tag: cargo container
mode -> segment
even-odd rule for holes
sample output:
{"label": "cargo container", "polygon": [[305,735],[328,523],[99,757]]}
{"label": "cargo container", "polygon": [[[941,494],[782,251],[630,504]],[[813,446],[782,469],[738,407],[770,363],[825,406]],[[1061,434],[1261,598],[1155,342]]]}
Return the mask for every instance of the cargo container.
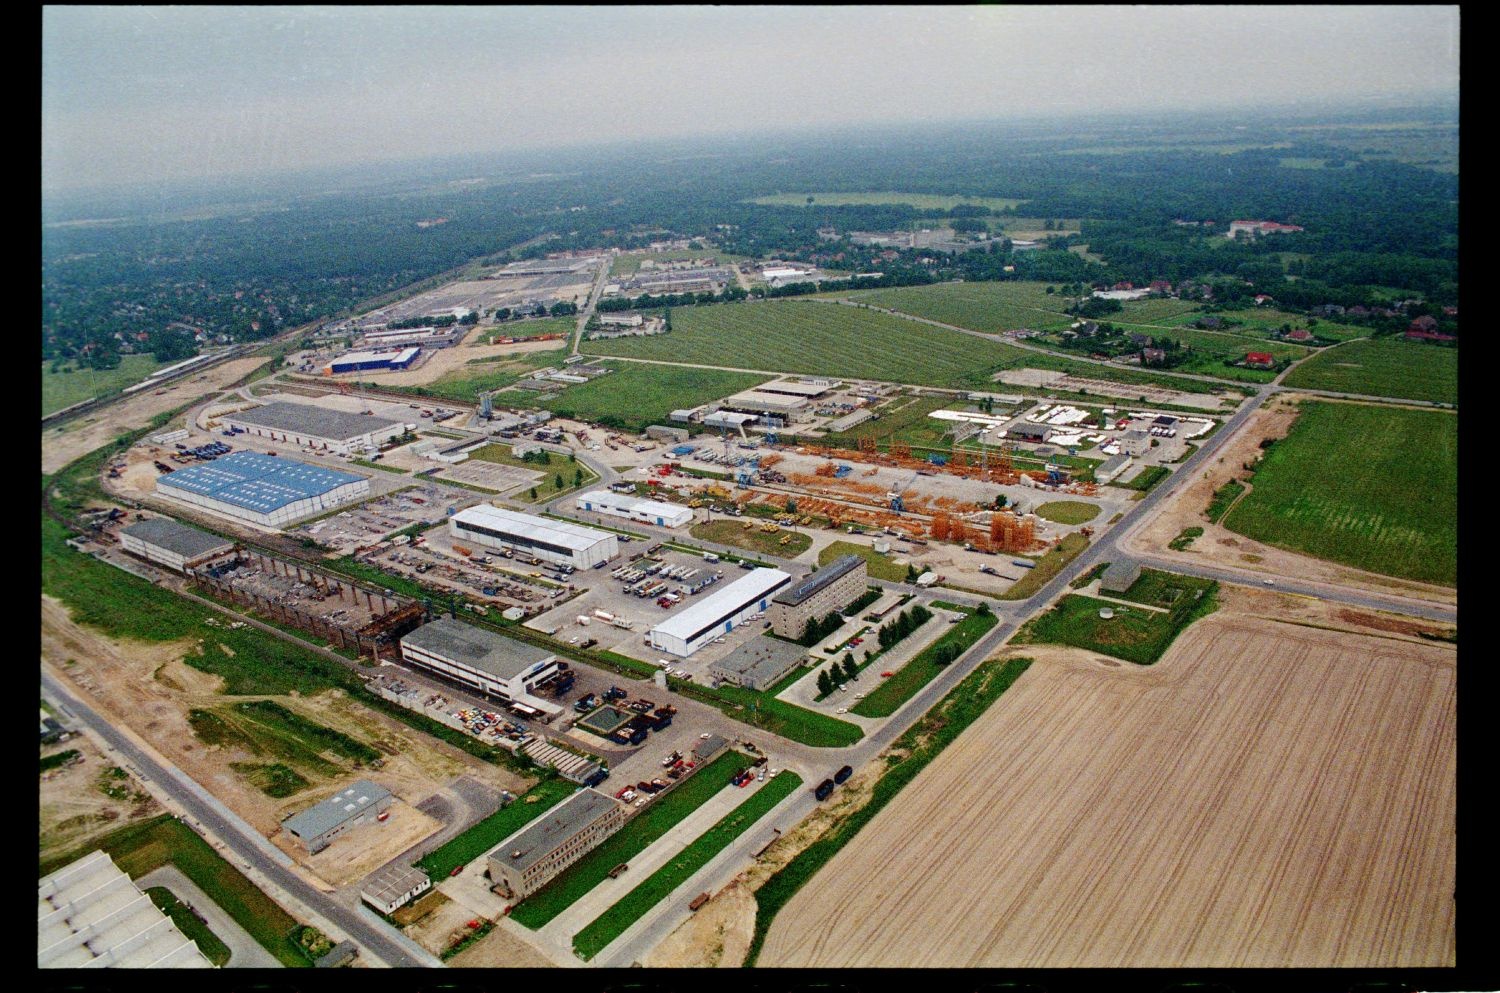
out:
{"label": "cargo container", "polygon": [[708,902],[710,898],[710,894],[706,892],[701,893],[690,902],[689,907],[690,911],[695,912]]}
{"label": "cargo container", "polygon": [[834,790],[835,784],[832,779],[825,779],[815,788],[814,794],[818,801],[826,800]]}
{"label": "cargo container", "polygon": [[851,766],[845,765],[836,772],[833,778],[833,782],[837,784],[843,784],[852,774],[853,770]]}

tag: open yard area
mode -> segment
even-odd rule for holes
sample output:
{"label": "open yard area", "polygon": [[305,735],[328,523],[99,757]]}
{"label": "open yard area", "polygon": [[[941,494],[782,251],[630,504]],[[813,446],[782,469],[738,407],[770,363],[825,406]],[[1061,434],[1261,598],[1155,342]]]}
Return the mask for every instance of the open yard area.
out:
{"label": "open yard area", "polygon": [[[538,400],[539,404],[560,416],[606,423],[626,430],[639,431],[652,424],[666,424],[671,410],[697,406],[733,393],[748,389],[765,381],[765,377],[757,374],[634,363],[615,363],[613,372]],[[649,342],[669,338],[671,334],[630,340]],[[674,314],[674,324],[680,319]],[[717,364],[736,364],[725,361]]]}
{"label": "open yard area", "polygon": [[[1215,582],[1169,576],[1184,585],[1175,588],[1179,595],[1171,598],[1172,607],[1166,611],[1132,607],[1083,595],[1069,595],[1045,613],[1026,624],[1011,640],[1016,644],[1042,643],[1063,644],[1099,652],[1142,665],[1154,664],[1179,634],[1192,623],[1215,610]],[[1147,578],[1145,572],[1135,586],[1148,584],[1154,595],[1163,584]]]}
{"label": "open yard area", "polygon": [[1383,574],[1447,585],[1456,583],[1457,525],[1457,417],[1451,413],[1350,403],[1304,401],[1287,437],[1272,444],[1251,480],[1250,491],[1240,498],[1222,522],[1227,529],[1266,543]]}
{"label": "open yard area", "polygon": [[[749,530],[745,530],[745,521],[733,519],[699,523],[690,528],[690,535],[701,540],[730,545],[761,554],[790,558],[800,554],[811,546],[812,538],[807,534],[786,529],[773,533],[762,532],[758,521]],[[781,543],[783,539],[788,539],[785,544]]]}
{"label": "open yard area", "polygon": [[1355,341],[1328,349],[1299,366],[1284,381],[1288,387],[1324,390],[1404,399],[1454,403],[1458,402],[1458,350],[1423,342],[1405,341],[1395,337]]}
{"label": "open yard area", "polygon": [[1191,628],[1152,669],[1103,664],[1081,651],[1028,649],[1038,662],[802,887],[772,922],[757,964],[775,967],[1441,967],[1455,964],[1456,667],[1452,648],[1319,630],[1222,612]]}
{"label": "open yard area", "polygon": [[135,384],[161,366],[150,354],[123,355],[116,369],[99,371],[69,365],[67,371],[51,372],[49,366],[44,364],[41,371],[42,416],[91,398],[105,395]]}

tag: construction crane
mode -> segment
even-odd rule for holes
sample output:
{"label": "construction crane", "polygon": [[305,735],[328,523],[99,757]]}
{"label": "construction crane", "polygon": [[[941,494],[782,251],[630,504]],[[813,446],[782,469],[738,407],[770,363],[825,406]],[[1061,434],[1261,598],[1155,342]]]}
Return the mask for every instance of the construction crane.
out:
{"label": "construction crane", "polygon": [[890,502],[890,509],[896,513],[904,513],[904,508],[903,493],[912,486],[919,474],[917,471],[913,471],[906,481],[892,490],[893,495]]}

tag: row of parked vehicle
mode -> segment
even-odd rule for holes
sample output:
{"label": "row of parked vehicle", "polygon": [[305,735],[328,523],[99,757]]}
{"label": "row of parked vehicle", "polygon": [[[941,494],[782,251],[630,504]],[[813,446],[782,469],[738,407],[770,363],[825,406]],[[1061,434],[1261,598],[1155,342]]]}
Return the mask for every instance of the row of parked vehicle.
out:
{"label": "row of parked vehicle", "polygon": [[842,785],[853,773],[852,766],[846,765],[836,772],[832,777],[821,782],[814,790],[814,794],[817,800],[821,801],[827,799],[833,791],[836,785]]}

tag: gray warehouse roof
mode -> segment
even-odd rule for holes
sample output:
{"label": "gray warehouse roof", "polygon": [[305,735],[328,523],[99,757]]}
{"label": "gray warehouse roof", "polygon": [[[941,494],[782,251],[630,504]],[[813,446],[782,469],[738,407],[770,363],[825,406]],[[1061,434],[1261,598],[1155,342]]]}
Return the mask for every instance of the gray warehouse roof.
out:
{"label": "gray warehouse roof", "polygon": [[401,638],[402,645],[447,658],[502,679],[513,679],[535,665],[553,657],[554,653],[525,644],[451,618],[443,618],[429,622]]}
{"label": "gray warehouse roof", "polygon": [[774,602],[791,606],[797,606],[831,584],[864,564],[865,560],[858,556],[850,554],[838,558],[819,570],[810,574],[796,585],[776,596]]}
{"label": "gray warehouse roof", "polygon": [[229,540],[180,523],[169,518],[154,518],[138,522],[122,529],[121,533],[189,559],[195,558],[234,547]]}
{"label": "gray warehouse roof", "polygon": [[415,889],[428,880],[427,874],[409,865],[405,865],[395,862],[382,868],[367,878],[361,890],[362,895],[383,905],[400,898]]}
{"label": "gray warehouse roof", "polygon": [[554,850],[585,826],[616,806],[615,801],[592,789],[584,788],[563,801],[496,846],[489,854],[491,858],[504,861],[521,873]]}
{"label": "gray warehouse roof", "polygon": [[282,824],[287,830],[303,839],[310,839],[318,836],[373,807],[381,801],[392,796],[388,790],[366,779],[360,779],[344,790],[308,809],[287,819]]}
{"label": "gray warehouse roof", "polygon": [[741,677],[762,681],[774,680],[784,674],[806,656],[807,650],[799,645],[761,636],[752,639],[709,667],[712,672],[735,674]]}
{"label": "gray warehouse roof", "polygon": [[385,428],[404,423],[396,420],[329,409],[307,404],[278,401],[259,408],[228,415],[222,419],[229,423],[242,423],[334,440],[343,441]]}

